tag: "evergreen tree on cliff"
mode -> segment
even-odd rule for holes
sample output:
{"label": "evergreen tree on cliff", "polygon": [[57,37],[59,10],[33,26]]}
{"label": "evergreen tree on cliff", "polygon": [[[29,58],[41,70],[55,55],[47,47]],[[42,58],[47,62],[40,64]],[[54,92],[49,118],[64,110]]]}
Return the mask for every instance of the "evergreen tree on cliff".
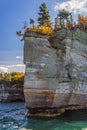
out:
{"label": "evergreen tree on cliff", "polygon": [[45,22],[50,21],[50,17],[49,10],[47,8],[46,4],[44,3],[43,2],[39,8],[39,11],[38,16],[39,14],[38,20],[39,26],[43,25]]}
{"label": "evergreen tree on cliff", "polygon": [[33,26],[34,26],[34,20],[31,18],[29,23]]}

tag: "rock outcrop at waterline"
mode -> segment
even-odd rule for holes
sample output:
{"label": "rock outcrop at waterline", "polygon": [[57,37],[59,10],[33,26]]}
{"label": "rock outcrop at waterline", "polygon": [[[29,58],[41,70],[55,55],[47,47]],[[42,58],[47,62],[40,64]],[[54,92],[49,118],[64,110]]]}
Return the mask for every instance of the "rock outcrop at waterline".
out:
{"label": "rock outcrop at waterline", "polygon": [[24,101],[23,85],[23,83],[19,81],[7,81],[3,80],[1,81],[0,82],[0,102],[13,102]]}
{"label": "rock outcrop at waterline", "polygon": [[87,33],[78,28],[74,30],[63,29],[65,30],[63,30],[57,31],[53,37],[48,37],[48,36],[33,32],[27,31],[24,35],[24,62],[26,66],[25,75],[24,85],[24,89],[25,101],[28,112],[27,113],[28,116],[47,116],[51,117],[60,115],[62,113],[66,111],[64,110],[83,109],[87,108]]}

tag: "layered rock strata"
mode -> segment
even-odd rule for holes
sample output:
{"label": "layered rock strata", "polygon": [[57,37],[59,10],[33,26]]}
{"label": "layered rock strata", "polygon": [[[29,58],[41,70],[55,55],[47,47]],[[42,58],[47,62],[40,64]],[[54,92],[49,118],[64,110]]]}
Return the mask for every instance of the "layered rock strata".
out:
{"label": "layered rock strata", "polygon": [[16,82],[4,81],[0,81],[0,102],[13,102],[17,101],[15,102],[20,101],[24,101],[23,85],[24,84],[22,84],[17,81],[17,84]]}
{"label": "layered rock strata", "polygon": [[27,113],[28,116],[47,116],[51,117],[60,115],[62,113],[66,111],[64,110],[83,109],[87,108],[87,33],[82,31],[79,29],[74,30],[70,30],[66,29],[68,30],[62,30],[55,33],[54,37],[48,37],[45,35],[33,32],[29,32],[27,31],[24,36],[24,62],[26,66],[25,75],[24,85],[24,89],[25,101],[28,112]]}

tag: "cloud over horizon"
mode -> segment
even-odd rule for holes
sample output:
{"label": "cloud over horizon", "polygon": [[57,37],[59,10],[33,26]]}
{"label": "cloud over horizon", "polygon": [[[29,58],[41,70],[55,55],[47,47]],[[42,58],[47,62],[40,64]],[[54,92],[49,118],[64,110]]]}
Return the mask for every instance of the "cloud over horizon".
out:
{"label": "cloud over horizon", "polygon": [[68,0],[65,2],[58,3],[60,2],[56,3],[56,6],[55,4],[54,9],[55,11],[65,9],[69,11],[75,13],[73,14],[78,14],[87,13],[87,0],[81,1],[83,0]]}
{"label": "cloud over horizon", "polygon": [[25,70],[25,65],[23,64],[16,64],[14,65],[0,65],[0,73],[3,73],[8,72],[6,73],[13,72],[24,72]]}

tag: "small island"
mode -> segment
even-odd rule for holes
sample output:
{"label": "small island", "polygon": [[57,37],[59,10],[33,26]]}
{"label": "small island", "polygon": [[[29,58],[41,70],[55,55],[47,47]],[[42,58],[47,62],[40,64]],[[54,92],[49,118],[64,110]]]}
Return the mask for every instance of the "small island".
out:
{"label": "small island", "polygon": [[50,20],[50,15],[45,3],[43,3],[40,7],[39,17],[38,19],[39,25],[34,25],[34,20],[30,18],[30,22],[32,25],[32,27],[26,27],[25,25],[25,31],[23,35],[20,31],[16,33],[20,36],[22,36],[22,40],[24,40],[24,63],[26,66],[25,70],[24,87],[25,102],[27,110],[27,116],[38,116],[55,117],[60,115],[66,111],[66,110],[70,110],[87,109],[87,17],[81,16],[79,14],[77,23],[74,22],[71,13],[63,9],[59,13],[55,19],[55,25],[53,26]]}

